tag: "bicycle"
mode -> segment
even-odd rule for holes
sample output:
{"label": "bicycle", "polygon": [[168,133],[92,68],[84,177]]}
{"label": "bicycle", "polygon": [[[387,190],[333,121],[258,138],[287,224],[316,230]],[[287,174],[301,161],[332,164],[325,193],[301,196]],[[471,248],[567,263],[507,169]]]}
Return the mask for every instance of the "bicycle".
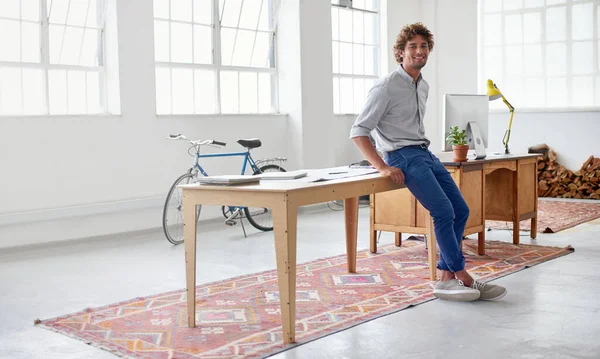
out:
{"label": "bicycle", "polygon": [[[244,175],[249,163],[253,175],[269,172],[287,172],[280,164],[288,159],[281,157],[268,158],[255,161],[252,157],[250,151],[262,145],[260,139],[240,139],[236,142],[247,149],[243,152],[233,152],[201,154],[200,150],[202,146],[208,146],[222,148],[226,146],[225,142],[210,140],[190,140],[180,134],[171,134],[166,139],[175,140],[184,140],[189,143],[188,154],[194,157],[193,165],[173,183],[167,195],[163,211],[162,225],[166,237],[169,242],[176,245],[183,243],[183,222],[182,191],[177,186],[184,184],[194,183],[199,175],[209,176],[198,161],[202,158],[211,158],[239,156],[243,158],[241,174]],[[225,224],[231,226],[237,224],[235,220],[239,218],[245,237],[246,233],[243,223],[244,217],[255,228],[262,231],[271,231],[273,227],[271,212],[269,208],[253,208],[231,205],[224,205],[221,209],[223,215],[226,219]],[[196,220],[197,222],[202,208],[199,204],[196,209]]]}

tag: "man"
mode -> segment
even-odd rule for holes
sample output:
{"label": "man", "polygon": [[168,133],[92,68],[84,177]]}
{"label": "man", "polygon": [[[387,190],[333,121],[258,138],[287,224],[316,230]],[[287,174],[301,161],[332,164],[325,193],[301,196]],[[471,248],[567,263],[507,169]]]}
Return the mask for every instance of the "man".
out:
{"label": "man", "polygon": [[[493,300],[503,297],[506,293],[506,289],[498,285],[486,284],[473,279],[465,269],[465,260],[460,246],[469,212],[467,205],[451,176],[436,156],[428,150],[430,142],[425,135],[423,119],[425,114],[429,86],[420,73],[426,63],[434,44],[432,33],[420,22],[403,27],[397,38],[394,47],[396,61],[400,64],[398,69],[380,80],[370,91],[364,108],[357,118],[351,130],[350,137],[367,160],[382,174],[390,177],[395,183],[404,184],[430,213],[434,221],[434,229],[440,251],[440,259],[437,267],[441,272],[440,280],[435,284],[433,294],[439,298],[460,301],[471,301],[476,299]],[[380,158],[368,137],[372,130],[378,150],[387,154],[384,161]]]}

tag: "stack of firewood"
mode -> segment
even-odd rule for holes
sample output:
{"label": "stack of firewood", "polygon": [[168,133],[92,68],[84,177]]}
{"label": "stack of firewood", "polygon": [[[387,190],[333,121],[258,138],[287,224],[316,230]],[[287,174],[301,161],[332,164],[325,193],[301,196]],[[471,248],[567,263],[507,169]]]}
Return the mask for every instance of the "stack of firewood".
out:
{"label": "stack of firewood", "polygon": [[545,144],[534,146],[529,148],[529,153],[540,153],[538,160],[538,195],[541,197],[584,198],[593,199],[600,199],[600,158],[597,158],[592,155],[585,161],[580,169],[574,172],[559,164],[556,160],[557,156],[555,152]]}

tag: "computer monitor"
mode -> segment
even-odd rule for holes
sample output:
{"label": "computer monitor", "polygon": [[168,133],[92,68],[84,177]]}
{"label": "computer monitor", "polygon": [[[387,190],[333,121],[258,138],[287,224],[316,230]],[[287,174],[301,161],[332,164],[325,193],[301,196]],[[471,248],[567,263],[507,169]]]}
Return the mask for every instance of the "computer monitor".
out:
{"label": "computer monitor", "polygon": [[488,125],[489,99],[487,95],[461,94],[444,94],[442,125],[443,125],[443,144],[442,151],[452,151],[452,145],[446,143],[446,138],[449,132],[450,127],[456,126],[467,131],[468,144],[470,145],[470,153],[475,153],[476,158],[486,158],[485,149],[488,145]]}

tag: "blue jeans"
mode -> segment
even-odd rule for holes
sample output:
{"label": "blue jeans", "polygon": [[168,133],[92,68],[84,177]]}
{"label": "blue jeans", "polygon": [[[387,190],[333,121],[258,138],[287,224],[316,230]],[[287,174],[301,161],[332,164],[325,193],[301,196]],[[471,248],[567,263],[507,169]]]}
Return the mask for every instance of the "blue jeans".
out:
{"label": "blue jeans", "polygon": [[419,146],[408,146],[389,153],[385,160],[388,165],[401,169],[405,176],[405,185],[415,197],[430,213],[434,222],[434,229],[440,251],[440,258],[437,268],[444,271],[457,272],[465,268],[465,260],[460,246],[469,214],[469,209],[462,195],[455,182],[440,160],[427,149]]}

